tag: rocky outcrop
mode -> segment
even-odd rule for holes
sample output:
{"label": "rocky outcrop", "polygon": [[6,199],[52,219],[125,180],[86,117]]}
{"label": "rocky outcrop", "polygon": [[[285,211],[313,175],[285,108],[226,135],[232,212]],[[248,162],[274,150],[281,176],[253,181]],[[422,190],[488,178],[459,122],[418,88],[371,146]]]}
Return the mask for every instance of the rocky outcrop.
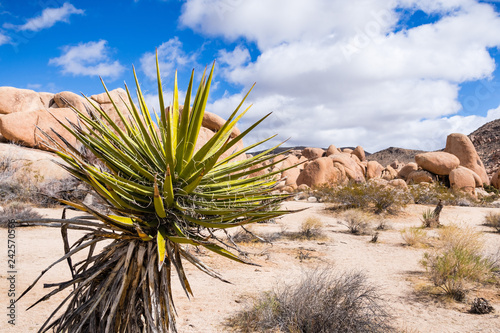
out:
{"label": "rocky outcrop", "polygon": [[0,159],[6,168],[3,172],[7,172],[13,174],[10,176],[14,179],[23,179],[24,181],[43,182],[49,182],[53,180],[59,180],[69,178],[70,174],[54,162],[65,164],[63,160],[53,153],[46,152],[35,149],[23,147],[13,144],[0,143]]}
{"label": "rocky outcrop", "polygon": [[452,170],[456,168],[460,165],[460,160],[455,155],[445,152],[429,152],[416,155],[415,160],[418,166],[423,169],[431,172],[437,175],[449,175]]}
{"label": "rocky outcrop", "polygon": [[446,146],[444,150],[446,152],[457,156],[460,161],[460,165],[465,167],[475,172],[481,179],[482,183],[489,185],[490,181],[485,169],[484,165],[479,156],[472,142],[466,135],[458,133],[454,133],[447,136]]}
{"label": "rocky outcrop", "polygon": [[358,163],[360,161],[353,158],[350,153],[340,153],[332,155],[326,157],[335,162],[341,164],[344,168],[346,176],[351,180],[358,182],[364,182],[365,180],[363,170]]}
{"label": "rocky outcrop", "polygon": [[77,121],[77,116],[71,109],[65,108],[50,108],[50,113],[46,110],[41,110],[26,112],[18,112],[5,115],[0,117],[0,131],[5,138],[11,142],[22,144],[29,147],[47,150],[51,150],[47,143],[52,146],[47,140],[40,130],[50,135],[55,140],[62,144],[64,143],[56,136],[52,133],[52,129],[65,138],[71,145],[76,145],[76,140],[62,125],[58,123],[56,119],[61,121],[67,123],[67,119],[74,123]]}
{"label": "rocky outcrop", "polygon": [[[99,108],[120,127],[124,129],[121,119],[111,101],[112,100],[125,117],[129,116],[130,103],[126,91],[121,88],[99,94],[91,95],[88,102],[84,97],[68,91],[64,91],[56,94],[46,93],[39,93],[29,90],[10,87],[0,87],[0,139],[4,141],[18,143],[28,147],[49,150],[53,149],[45,144],[50,144],[42,134],[40,130],[45,132],[58,142],[63,143],[51,130],[55,131],[71,144],[77,144],[75,139],[57,120],[64,122],[70,121],[76,124],[77,116],[71,106],[84,113],[88,112],[87,107],[100,118],[105,119],[94,108]],[[224,119],[214,114],[206,112],[203,119],[202,128],[195,149],[200,149],[225,123]],[[222,159],[243,148],[241,140],[220,158]],[[241,132],[234,127],[230,137],[235,138]],[[247,157],[243,154],[235,159],[238,161]]]}
{"label": "rocky outcrop", "polygon": [[491,176],[496,172],[500,164],[500,119],[496,119],[483,125],[468,136],[473,144],[481,160],[484,164],[487,173]]}

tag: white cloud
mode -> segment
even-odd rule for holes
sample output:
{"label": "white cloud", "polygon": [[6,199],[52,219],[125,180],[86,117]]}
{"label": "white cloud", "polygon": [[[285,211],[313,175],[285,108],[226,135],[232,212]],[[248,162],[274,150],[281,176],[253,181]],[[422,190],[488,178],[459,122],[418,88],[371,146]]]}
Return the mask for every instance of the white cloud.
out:
{"label": "white cloud", "polygon": [[[499,113],[492,112],[486,117],[457,115],[463,106],[457,101],[461,83],[491,78],[496,65],[487,49],[500,46],[500,17],[490,5],[471,0],[418,1],[414,0],[361,0],[353,1],[313,0],[306,2],[299,0],[254,1],[226,0],[188,0],[183,7],[182,24],[207,35],[220,36],[231,41],[242,39],[256,44],[261,54],[252,62],[242,45],[231,52],[223,51],[218,55],[223,59],[225,78],[231,83],[247,87],[256,81],[257,85],[250,97],[254,110],[249,112],[243,127],[270,111],[274,111],[271,121],[263,123],[253,136],[260,138],[277,133],[283,138],[292,137],[290,144],[298,145],[327,146],[332,143],[338,146],[364,146],[369,152],[392,146],[415,148],[436,149],[444,147],[446,135],[453,131],[467,133]],[[421,10],[441,16],[436,22],[394,32],[401,13],[393,10],[398,7]],[[227,96],[210,106],[211,110],[225,116],[236,106],[241,95]]]}
{"label": "white cloud", "polygon": [[79,9],[75,8],[71,3],[65,2],[62,7],[56,8],[50,8],[44,9],[40,15],[27,20],[26,24],[20,25],[15,25],[7,23],[3,24],[5,28],[10,28],[22,31],[39,31],[43,29],[49,28],[58,22],[69,22],[69,17],[73,14],[77,14],[81,15],[84,14],[84,10]]}
{"label": "white cloud", "polygon": [[[195,61],[196,55],[194,54],[189,55],[184,52],[182,48],[182,44],[177,37],[175,37],[163,43],[157,48],[160,71],[162,75],[172,75],[175,70]],[[155,53],[149,52],[143,54],[140,60],[142,70],[149,79],[156,79],[157,74],[156,71],[156,60]]]}
{"label": "white cloud", "polygon": [[62,47],[63,53],[60,57],[50,59],[48,64],[60,66],[63,74],[68,74],[86,76],[96,76],[107,77],[111,79],[115,79],[121,75],[125,68],[120,63],[118,60],[113,61],[109,56],[110,50],[105,40],[101,40],[96,42],[81,43],[75,46],[66,46]]}
{"label": "white cloud", "polygon": [[4,34],[3,35],[0,31],[0,45],[6,44],[10,42],[10,38]]}
{"label": "white cloud", "polygon": [[218,59],[222,65],[227,65],[231,69],[244,65],[250,60],[250,54],[247,48],[239,44],[234,50],[229,52],[225,50],[220,50],[218,55]]}

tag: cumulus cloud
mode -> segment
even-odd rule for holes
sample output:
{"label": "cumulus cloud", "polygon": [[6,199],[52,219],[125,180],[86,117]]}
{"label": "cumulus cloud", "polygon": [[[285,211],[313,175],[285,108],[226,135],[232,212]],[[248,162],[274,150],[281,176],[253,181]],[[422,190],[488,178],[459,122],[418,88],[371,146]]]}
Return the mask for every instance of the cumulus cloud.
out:
{"label": "cumulus cloud", "polygon": [[50,8],[44,9],[40,15],[32,18],[28,19],[25,24],[21,25],[14,25],[9,23],[5,23],[3,27],[22,31],[39,31],[53,26],[58,22],[69,22],[69,17],[73,14],[84,15],[84,10],[79,9],[75,8],[71,3],[65,2],[62,7],[56,8]]}
{"label": "cumulus cloud", "polygon": [[[500,17],[489,4],[471,0],[375,0],[369,1],[313,0],[306,2],[300,0],[252,1],[228,0],[188,0],[183,7],[181,23],[203,34],[222,37],[230,41],[242,39],[257,46],[261,54],[252,61],[243,45],[231,51],[222,51],[219,55],[225,66],[225,79],[238,86],[249,87],[256,80],[257,86],[250,96],[254,111],[249,113],[242,128],[270,111],[274,111],[271,121],[266,122],[253,134],[258,139],[278,132],[282,138],[291,137],[289,144],[320,146],[350,146],[363,145],[369,152],[392,146],[400,146],[409,148],[436,149],[444,147],[446,135],[454,131],[468,133],[499,113],[491,111],[487,116],[459,116],[462,106],[458,100],[461,83],[492,79],[496,64],[487,50],[500,46]],[[433,22],[414,27],[399,26],[402,15],[408,15],[419,10],[437,18]],[[225,116],[236,106],[242,94],[222,98],[210,106],[211,110]]]}
{"label": "cumulus cloud", "polygon": [[[162,75],[173,73],[175,69],[179,69],[189,63],[195,62],[196,54],[186,54],[182,48],[182,44],[177,37],[175,37],[163,43],[157,48],[159,67]],[[151,79],[156,79],[157,74],[156,71],[156,57],[154,52],[148,52],[143,54],[140,60],[141,68],[147,77]]]}
{"label": "cumulus cloud", "polygon": [[62,47],[63,54],[59,57],[53,58],[49,60],[49,64],[61,67],[62,74],[80,75],[83,76],[96,76],[107,77],[111,79],[115,79],[121,75],[124,70],[124,68],[118,60],[113,61],[110,57],[110,49],[104,39],[96,42],[92,41],[87,43],[81,43],[75,46],[71,46],[69,45]]}
{"label": "cumulus cloud", "polygon": [[244,65],[250,60],[250,54],[247,48],[241,45],[237,45],[233,51],[220,50],[218,55],[218,59],[222,65],[227,65],[231,69]]}

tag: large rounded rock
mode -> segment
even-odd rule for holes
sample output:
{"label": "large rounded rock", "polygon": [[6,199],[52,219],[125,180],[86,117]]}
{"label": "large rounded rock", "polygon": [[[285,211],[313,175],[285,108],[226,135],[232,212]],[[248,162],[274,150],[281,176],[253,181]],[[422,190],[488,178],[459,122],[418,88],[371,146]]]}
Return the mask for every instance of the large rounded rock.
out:
{"label": "large rounded rock", "polygon": [[322,157],[325,152],[323,149],[319,148],[313,148],[309,147],[302,150],[302,156],[306,157],[308,159],[314,159]]}
{"label": "large rounded rock", "polygon": [[467,168],[463,167],[459,167],[451,171],[449,175],[450,187],[453,189],[463,191],[475,195],[476,182],[473,171]]}
{"label": "large rounded rock", "polygon": [[491,180],[491,185],[498,189],[500,189],[500,168],[495,172],[493,174]]}
{"label": "large rounded rock", "polygon": [[54,93],[44,92],[38,92],[39,95],[43,105],[47,108],[54,107],[59,107],[55,104],[54,99]]}
{"label": "large rounded rock", "polygon": [[365,153],[364,149],[360,146],[358,146],[353,150],[352,154],[353,154],[358,157],[360,161],[364,161],[366,160]]}
{"label": "large rounded rock", "polygon": [[416,171],[418,170],[418,166],[416,163],[412,162],[409,163],[402,167],[398,173],[397,177],[402,179],[405,180],[406,180],[408,176],[411,172]]}
{"label": "large rounded rock", "polygon": [[366,180],[374,179],[377,178],[381,178],[384,168],[379,162],[375,161],[368,161],[367,165],[366,174]]}
{"label": "large rounded rock", "polygon": [[433,175],[429,172],[425,170],[416,170],[408,174],[406,181],[407,184],[414,184],[427,183],[431,183],[435,180],[434,179]]}
{"label": "large rounded rock", "polygon": [[14,144],[10,144],[0,143],[0,159],[4,165],[8,164],[8,168],[4,171],[11,173],[14,179],[25,179],[32,177],[29,181],[38,182],[45,182],[53,180],[59,180],[71,177],[71,175],[61,167],[53,162],[56,161],[62,164],[66,163],[59,157],[53,153],[45,152],[35,149],[22,147]]}
{"label": "large rounded rock", "polygon": [[44,108],[45,106],[42,101],[39,94],[34,91],[26,89],[20,89],[12,87],[8,87],[0,87],[0,114],[8,114],[20,112],[25,112],[36,111]]}
{"label": "large rounded rock", "polygon": [[388,185],[389,185],[393,187],[400,190],[408,190],[408,187],[406,183],[403,179],[395,179],[388,181]]}
{"label": "large rounded rock", "polygon": [[118,88],[113,90],[109,91],[109,95],[111,96],[111,99],[110,99],[107,93],[106,92],[100,93],[102,94],[97,94],[90,96],[90,98],[100,104],[106,104],[111,103],[111,100],[112,99],[115,103],[117,103],[123,100],[124,101],[128,103],[129,101],[128,96],[125,90],[121,88]]}
{"label": "large rounded rock", "polygon": [[88,105],[88,102],[82,97],[72,92],[66,91],[65,91],[55,94],[53,98],[56,105],[60,108],[68,108],[73,107],[82,112],[86,112],[85,104],[86,105]]}
{"label": "large rounded rock", "polygon": [[472,142],[466,135],[458,133],[453,133],[448,136],[446,144],[444,151],[452,154],[458,157],[460,161],[460,165],[465,167],[473,171],[478,174],[481,179],[482,183],[489,185],[490,181],[485,169],[484,165],[479,156]]}
{"label": "large rounded rock", "polygon": [[418,166],[423,169],[435,174],[440,175],[449,175],[449,173],[460,165],[460,161],[457,156],[446,152],[428,152],[415,155],[415,160]]}
{"label": "large rounded rock", "polygon": [[289,186],[296,190],[297,187],[297,180],[300,174],[301,174],[301,170],[297,167],[293,167],[282,172],[282,178],[286,177],[285,186]]}
{"label": "large rounded rock", "polygon": [[397,176],[398,172],[389,165],[387,165],[385,169],[382,172],[382,179],[384,179],[388,181],[395,179]]}
{"label": "large rounded rock", "polygon": [[298,177],[296,183],[299,186],[305,184],[312,188],[320,186],[326,184],[336,184],[340,179],[341,175],[339,170],[333,166],[332,160],[328,157],[320,157],[308,163],[306,167],[302,171]]}
{"label": "large rounded rock", "polygon": [[352,158],[350,153],[340,153],[328,156],[332,161],[343,165],[346,174],[348,178],[357,182],[361,182],[365,181],[364,174],[362,169],[356,160]]}
{"label": "large rounded rock", "polygon": [[340,153],[340,152],[335,145],[331,144],[333,145],[331,145],[327,148],[326,155],[327,156],[334,155],[332,154]]}
{"label": "large rounded rock", "polygon": [[66,119],[74,123],[77,123],[77,116],[72,109],[64,108],[50,108],[50,113],[46,110],[40,110],[28,112],[19,112],[1,116],[0,119],[0,131],[9,142],[20,143],[26,146],[34,148],[38,148],[46,150],[52,150],[44,144],[48,141],[43,134],[38,129],[38,128],[48,134],[56,141],[64,145],[63,141],[58,138],[51,130],[55,131],[73,145],[76,145],[76,140],[56,119],[60,120],[67,123]]}

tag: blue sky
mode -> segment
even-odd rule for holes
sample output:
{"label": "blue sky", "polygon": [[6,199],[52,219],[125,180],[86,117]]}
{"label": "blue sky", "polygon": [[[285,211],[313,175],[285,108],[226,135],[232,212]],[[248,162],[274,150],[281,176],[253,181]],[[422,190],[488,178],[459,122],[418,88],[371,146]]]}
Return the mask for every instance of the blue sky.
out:
{"label": "blue sky", "polygon": [[181,90],[185,89],[190,72],[194,67],[198,76],[204,67],[216,60],[216,75],[208,110],[227,117],[253,83],[257,84],[249,99],[252,109],[239,126],[243,128],[272,110],[273,115],[248,138],[247,144],[277,133],[280,140],[291,138],[286,145],[329,146],[361,146],[372,152],[392,146],[430,150],[443,148],[448,133],[459,132],[467,134],[487,122],[500,117],[500,33],[499,1],[451,0],[307,0],[211,0],[63,1],[59,0],[19,1],[0,0],[0,86],[11,86],[49,92],[70,91],[89,95],[103,92],[98,76],[102,76],[109,88],[123,87],[123,81],[133,87],[131,69],[134,64],[149,102],[155,107],[157,96],[154,78],[154,51],[158,49],[166,94],[169,101],[174,69],[178,70]]}

